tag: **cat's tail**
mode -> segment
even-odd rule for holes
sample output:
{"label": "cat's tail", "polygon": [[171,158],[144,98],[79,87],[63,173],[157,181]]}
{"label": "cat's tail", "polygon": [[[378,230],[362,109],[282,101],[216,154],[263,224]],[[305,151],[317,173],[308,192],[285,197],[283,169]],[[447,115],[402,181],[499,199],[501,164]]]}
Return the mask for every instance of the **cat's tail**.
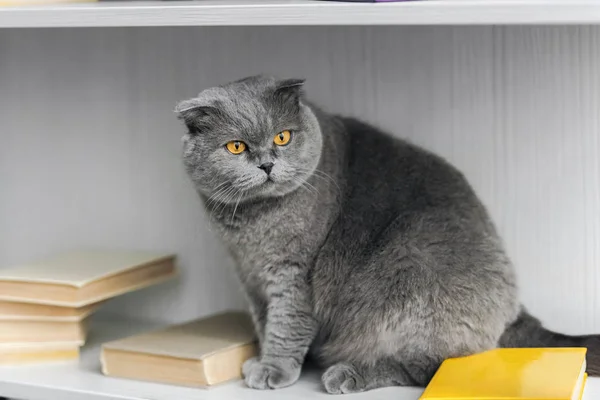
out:
{"label": "cat's tail", "polygon": [[571,336],[550,331],[543,327],[539,320],[531,316],[523,307],[516,321],[509,325],[501,337],[499,343],[501,347],[585,347],[588,349],[587,354],[587,371],[590,376],[600,376],[600,335]]}

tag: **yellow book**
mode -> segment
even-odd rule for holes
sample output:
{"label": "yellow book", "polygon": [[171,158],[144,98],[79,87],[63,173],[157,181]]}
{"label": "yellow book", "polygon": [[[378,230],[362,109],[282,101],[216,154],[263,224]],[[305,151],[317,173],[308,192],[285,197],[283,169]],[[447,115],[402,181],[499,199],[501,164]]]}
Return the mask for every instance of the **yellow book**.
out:
{"label": "yellow book", "polygon": [[522,348],[518,349],[504,348],[496,349],[466,357],[449,359],[444,361],[420,398],[420,400],[581,400],[587,376],[585,372],[586,366],[586,348]]}
{"label": "yellow book", "polygon": [[253,326],[250,318],[247,314],[239,312],[228,312],[182,324],[104,344],[101,353],[102,372],[109,376],[187,386],[204,386],[213,385],[241,377],[241,370],[243,362],[257,354],[257,346]]}
{"label": "yellow book", "polygon": [[64,361],[75,360],[79,358],[79,350],[81,342],[66,342],[62,343],[21,344],[17,344],[10,346],[0,346],[0,366],[11,365],[17,365],[34,364],[52,362],[60,362]]}
{"label": "yellow book", "polygon": [[138,289],[152,285],[173,277],[176,273],[175,256],[170,254],[157,254],[152,252],[130,251],[90,251],[85,250],[59,254],[52,257],[27,264],[4,269],[0,269],[0,300],[79,308],[83,307]]}

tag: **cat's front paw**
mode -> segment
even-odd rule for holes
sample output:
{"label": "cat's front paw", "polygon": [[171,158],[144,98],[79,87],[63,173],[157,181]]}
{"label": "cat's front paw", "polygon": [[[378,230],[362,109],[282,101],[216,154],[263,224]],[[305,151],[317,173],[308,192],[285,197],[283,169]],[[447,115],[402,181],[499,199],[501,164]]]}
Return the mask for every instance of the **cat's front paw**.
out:
{"label": "cat's front paw", "polygon": [[300,375],[301,370],[301,366],[295,366],[295,362],[277,361],[264,362],[256,357],[248,360],[243,365],[242,370],[245,382],[248,387],[261,390],[282,388],[291,385],[297,381]]}
{"label": "cat's front paw", "polygon": [[248,375],[254,364],[260,361],[260,357],[252,357],[245,361],[242,366],[242,376],[245,377]]}
{"label": "cat's front paw", "polygon": [[365,390],[366,386],[363,378],[351,364],[341,363],[332,366],[326,370],[322,377],[322,381],[326,391],[331,394],[344,394],[361,392]]}

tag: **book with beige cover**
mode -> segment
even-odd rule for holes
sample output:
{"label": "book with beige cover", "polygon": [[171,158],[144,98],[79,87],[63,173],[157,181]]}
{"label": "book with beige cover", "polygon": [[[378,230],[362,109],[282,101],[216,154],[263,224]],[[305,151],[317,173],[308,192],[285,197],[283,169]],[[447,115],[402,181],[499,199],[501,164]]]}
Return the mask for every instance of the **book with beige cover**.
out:
{"label": "book with beige cover", "polygon": [[78,308],[73,308],[57,306],[7,301],[0,300],[0,321],[6,320],[15,321],[54,321],[73,322],[80,321],[87,317],[98,309],[101,303],[98,303]]}
{"label": "book with beige cover", "polygon": [[47,259],[25,265],[0,270],[0,300],[79,308],[87,306],[112,297],[152,285],[170,278],[176,274],[175,255],[135,251],[77,251],[57,255]]}
{"label": "book with beige cover", "polygon": [[21,6],[44,5],[59,4],[70,3],[82,3],[95,2],[99,0],[0,0],[0,7],[5,6]]}
{"label": "book with beige cover", "polygon": [[14,321],[0,320],[0,343],[3,344],[17,343],[21,344],[32,343],[47,343],[76,342],[83,344],[86,338],[88,327],[88,320],[69,322],[39,321]]}
{"label": "book with beige cover", "polygon": [[258,351],[253,327],[250,317],[242,312],[228,312],[151,332],[103,344],[101,358],[103,373],[109,376],[187,386],[209,386],[240,378],[243,362],[256,355]]}
{"label": "book with beige cover", "polygon": [[16,365],[33,364],[51,362],[59,362],[77,360],[79,355],[80,342],[58,342],[56,343],[24,344],[20,343],[0,345],[0,366],[5,365]]}

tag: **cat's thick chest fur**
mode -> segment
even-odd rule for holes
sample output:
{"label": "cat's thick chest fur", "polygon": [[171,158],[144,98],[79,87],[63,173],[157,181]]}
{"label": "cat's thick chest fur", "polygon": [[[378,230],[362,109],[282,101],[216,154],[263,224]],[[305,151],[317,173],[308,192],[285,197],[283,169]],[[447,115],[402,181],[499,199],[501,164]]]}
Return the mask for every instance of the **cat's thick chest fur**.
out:
{"label": "cat's thick chest fur", "polygon": [[216,219],[223,238],[236,262],[239,277],[247,290],[265,296],[265,286],[269,284],[272,277],[291,264],[309,268],[313,265],[315,256],[326,237],[328,231],[325,227],[331,225],[335,211],[334,204],[317,201],[319,182],[314,182],[314,189],[302,189],[286,198],[270,200],[264,203],[247,205],[238,207],[235,218],[229,218],[234,213],[227,208],[222,217]]}

